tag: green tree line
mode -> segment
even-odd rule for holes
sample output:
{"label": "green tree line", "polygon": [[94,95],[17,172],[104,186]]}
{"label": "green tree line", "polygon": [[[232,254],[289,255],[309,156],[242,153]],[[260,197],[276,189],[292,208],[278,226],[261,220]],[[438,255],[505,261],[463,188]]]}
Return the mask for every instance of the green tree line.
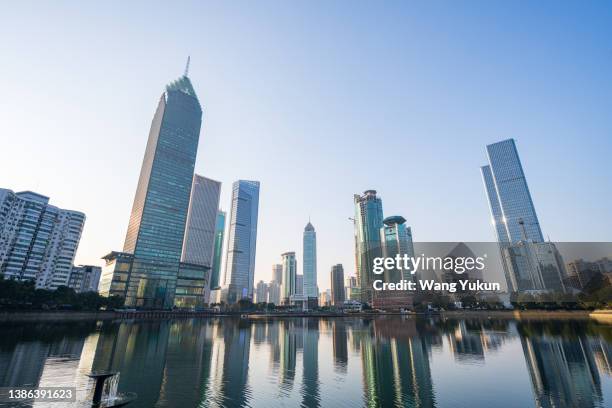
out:
{"label": "green tree line", "polygon": [[96,292],[90,292],[78,293],[74,290],[65,286],[58,287],[57,290],[37,289],[33,281],[25,281],[7,280],[0,278],[0,309],[5,310],[71,310],[94,311],[102,309],[110,310],[122,306],[122,299],[118,297],[105,297],[101,296]]}

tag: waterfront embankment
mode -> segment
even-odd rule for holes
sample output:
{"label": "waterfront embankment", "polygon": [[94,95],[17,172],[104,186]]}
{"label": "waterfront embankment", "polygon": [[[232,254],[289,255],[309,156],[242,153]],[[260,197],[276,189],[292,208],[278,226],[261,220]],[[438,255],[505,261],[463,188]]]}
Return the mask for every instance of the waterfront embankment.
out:
{"label": "waterfront embankment", "polygon": [[[57,322],[104,320],[161,320],[190,318],[237,317],[257,319],[261,318],[266,319],[298,317],[308,317],[331,318],[339,317],[346,318],[370,318],[399,315],[390,313],[289,313],[285,312],[273,313],[221,313],[178,311],[146,311],[100,311],[96,312],[78,311],[22,311],[0,312],[0,322],[42,322],[59,321]],[[581,310],[573,311],[560,310],[556,311],[536,310],[518,311],[514,310],[456,310],[452,311],[445,311],[433,314],[422,314],[412,313],[400,315],[408,317],[438,317],[454,319],[474,318],[481,319],[543,320],[583,320],[594,319],[602,323],[612,324],[612,310],[605,310],[585,311]]]}

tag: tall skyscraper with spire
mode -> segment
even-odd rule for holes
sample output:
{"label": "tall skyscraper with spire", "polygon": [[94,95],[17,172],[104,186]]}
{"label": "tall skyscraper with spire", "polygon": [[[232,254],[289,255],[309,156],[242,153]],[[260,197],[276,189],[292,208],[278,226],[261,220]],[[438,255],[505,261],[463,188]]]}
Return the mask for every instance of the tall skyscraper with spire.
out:
{"label": "tall skyscraper with spire", "polygon": [[259,193],[260,183],[257,181],[239,180],[233,183],[227,251],[225,266],[224,285],[221,298],[229,303],[234,303],[242,299],[253,299],[255,261],[256,251]]}
{"label": "tall skyscraper with spire", "polygon": [[[123,253],[112,253],[106,256],[108,270],[112,270],[113,279],[104,278],[100,280],[109,285],[110,294],[118,294],[124,296],[126,305],[149,308],[169,308],[174,305],[175,292],[180,293],[184,289],[177,289],[177,284],[196,158],[202,120],[202,108],[188,76],[189,59],[184,75],[167,85],[159,101],[151,126],[132,209],[124,246]],[[128,271],[114,270],[117,258],[132,262]]]}
{"label": "tall skyscraper with spire", "polygon": [[317,280],[317,257],[316,236],[316,232],[310,220],[309,221],[304,230],[303,235],[303,274],[304,284],[303,293],[306,298],[312,298],[316,299],[318,297]]}

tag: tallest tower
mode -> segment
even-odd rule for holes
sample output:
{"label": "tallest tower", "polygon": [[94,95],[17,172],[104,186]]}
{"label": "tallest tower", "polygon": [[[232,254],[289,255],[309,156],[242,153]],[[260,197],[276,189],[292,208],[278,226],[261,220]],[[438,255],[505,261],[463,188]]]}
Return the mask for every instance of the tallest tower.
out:
{"label": "tallest tower", "polygon": [[182,248],[202,119],[202,109],[186,71],[184,75],[167,85],[160,99],[152,121],[124,245],[123,253],[133,258],[130,272],[124,284],[126,304],[141,307],[167,308],[173,306]]}
{"label": "tallest tower", "polygon": [[529,240],[535,242],[544,242],[543,236],[515,143],[513,139],[503,141],[487,145],[487,152],[489,164],[481,167],[482,175],[498,240],[502,244],[512,244],[522,240]]}
{"label": "tallest tower", "polygon": [[317,263],[316,240],[316,233],[315,229],[309,219],[309,221],[304,230],[303,235],[303,257],[304,295],[309,299],[318,299],[317,274]]}

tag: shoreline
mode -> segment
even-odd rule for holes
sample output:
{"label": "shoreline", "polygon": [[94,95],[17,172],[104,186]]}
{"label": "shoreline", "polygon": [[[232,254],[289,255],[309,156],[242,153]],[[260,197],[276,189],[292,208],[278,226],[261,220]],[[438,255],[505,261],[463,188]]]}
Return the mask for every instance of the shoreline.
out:
{"label": "shoreline", "polygon": [[436,313],[298,313],[220,313],[173,311],[140,311],[132,312],[110,311],[87,312],[69,311],[6,311],[0,312],[0,322],[68,322],[110,320],[158,320],[204,318],[237,318],[260,319],[295,318],[374,318],[392,316],[401,316],[409,318],[469,318],[492,319],[527,320],[595,320],[602,323],[612,324],[612,310],[597,310],[593,311],[573,310],[568,311],[562,310],[557,311],[537,310],[518,311],[510,310],[455,310]]}

